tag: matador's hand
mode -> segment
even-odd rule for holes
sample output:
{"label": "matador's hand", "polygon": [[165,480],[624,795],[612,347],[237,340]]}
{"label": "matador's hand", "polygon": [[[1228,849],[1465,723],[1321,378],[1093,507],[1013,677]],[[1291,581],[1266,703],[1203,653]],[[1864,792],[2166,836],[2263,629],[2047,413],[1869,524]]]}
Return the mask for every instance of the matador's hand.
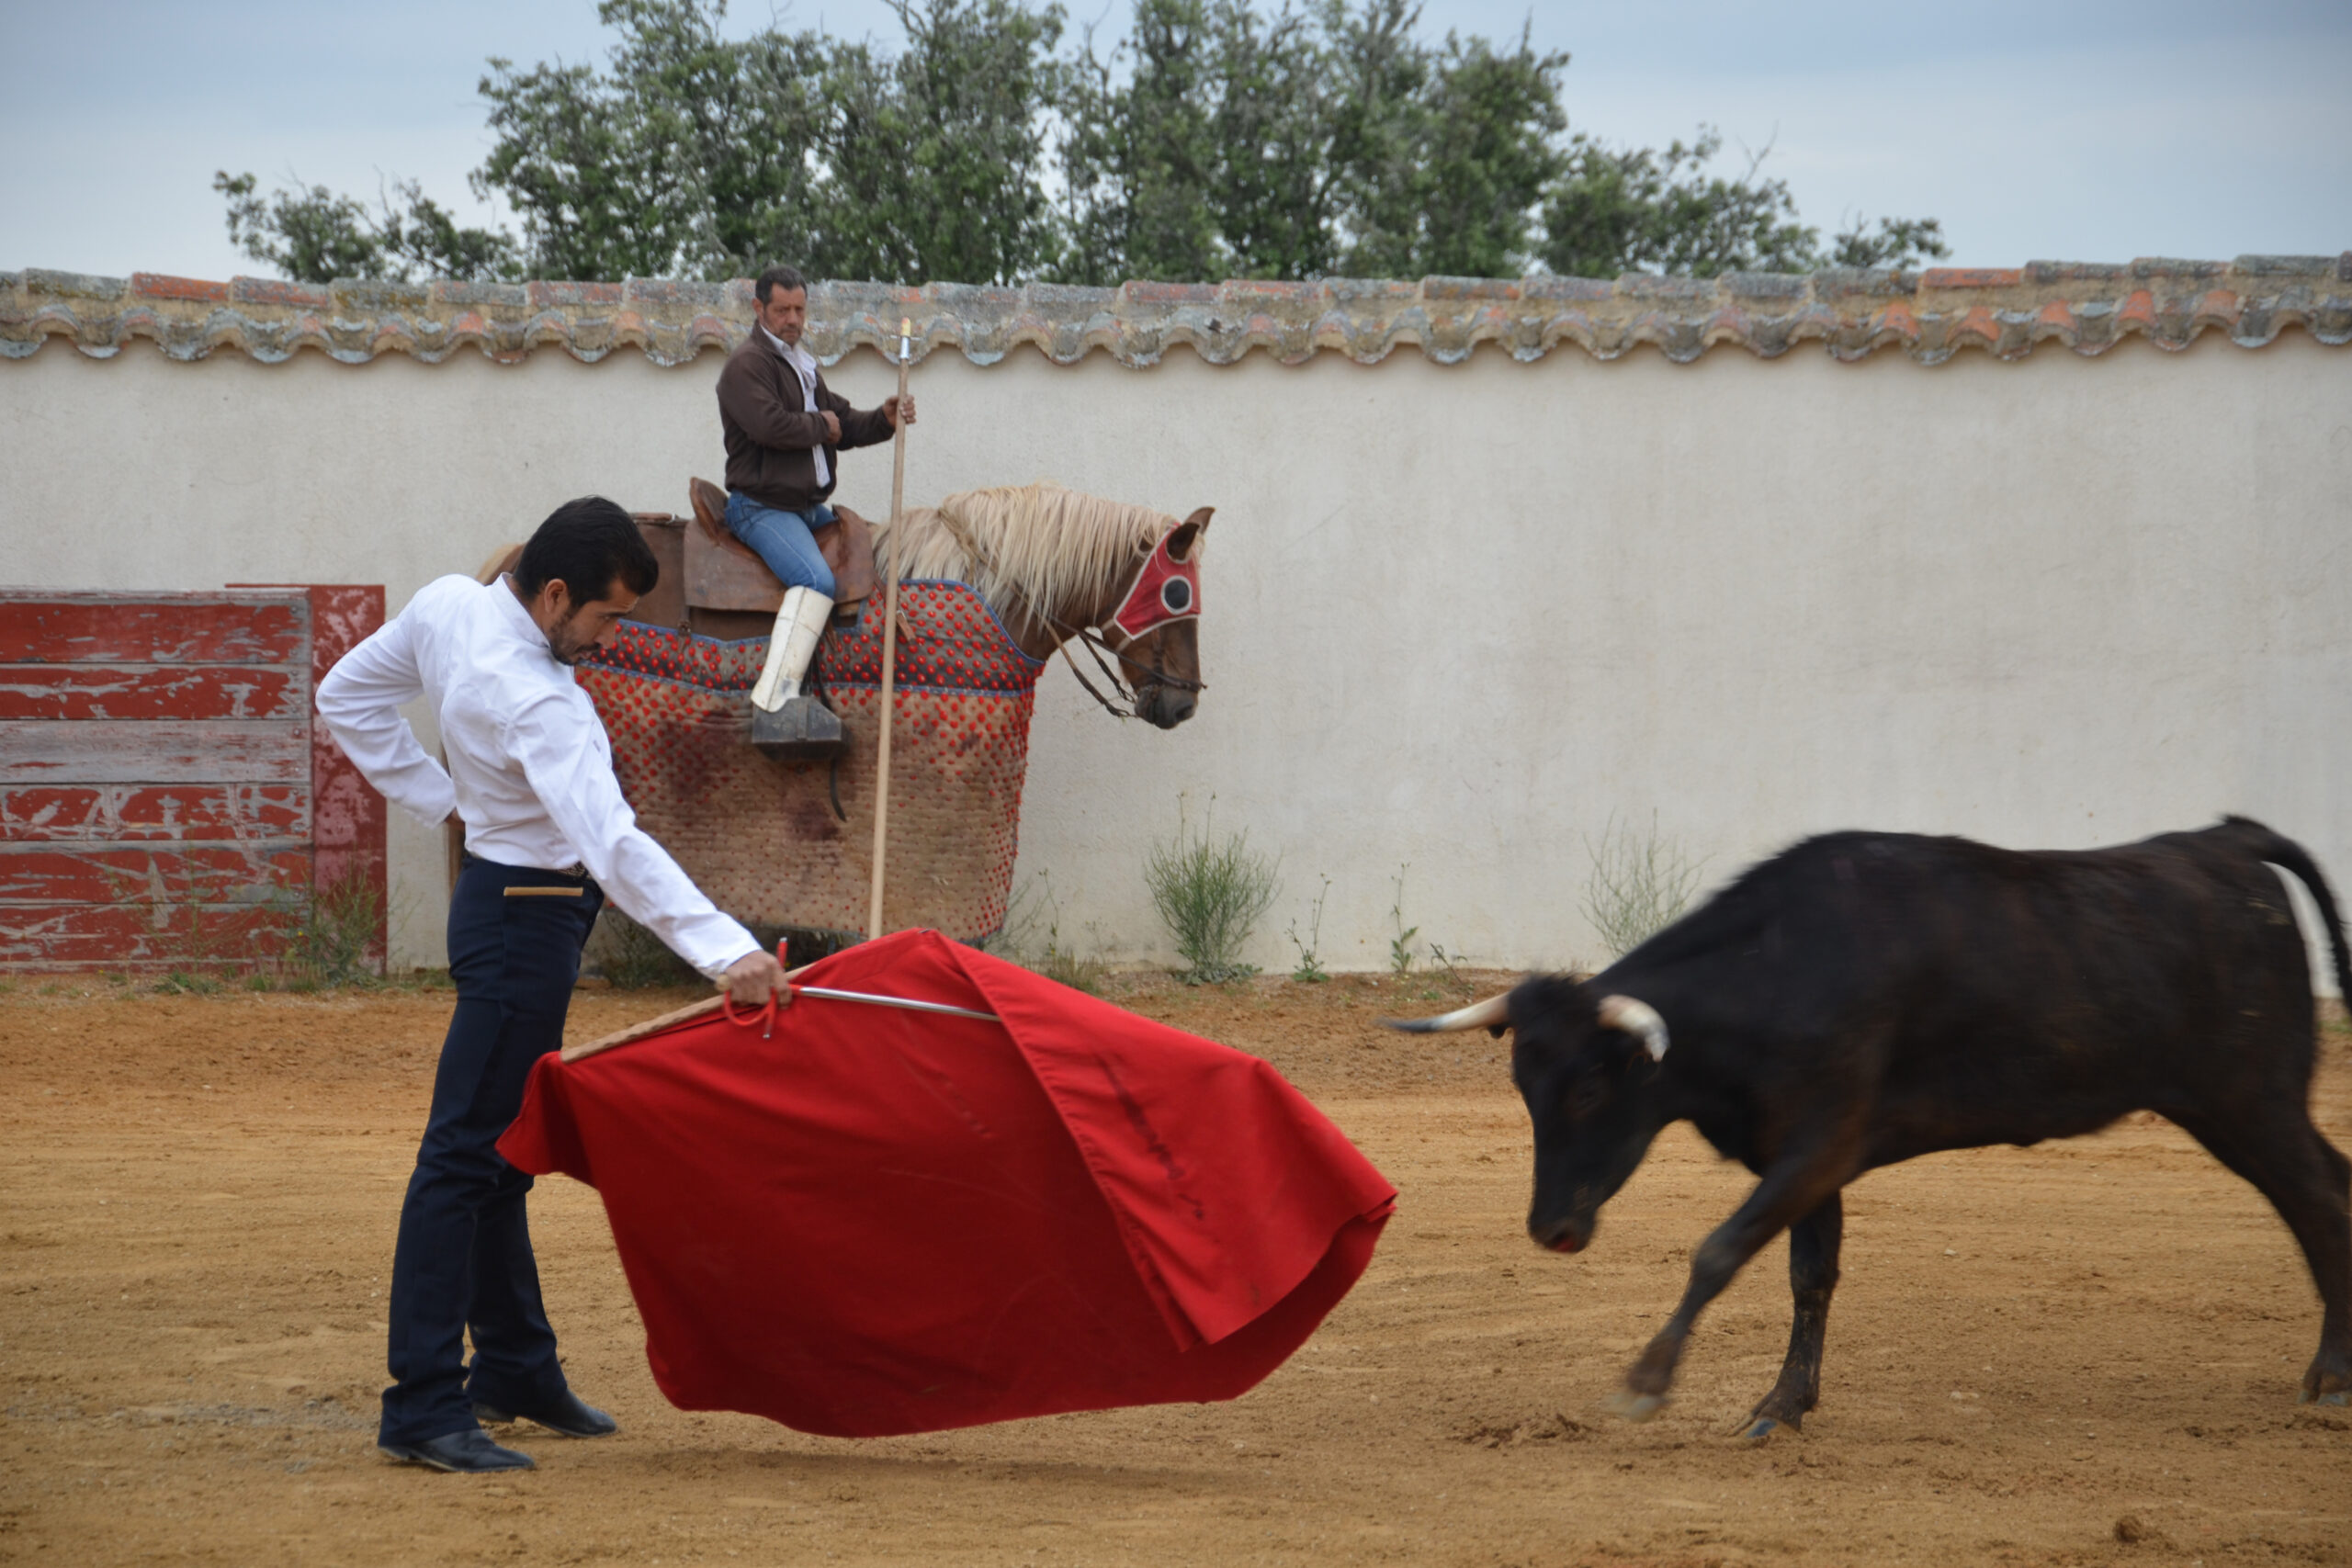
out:
{"label": "matador's hand", "polygon": [[791,997],[783,967],[773,954],[763,949],[745,955],[725,970],[717,984],[734,1002],[747,1006],[764,1006],[773,994],[779,1006],[790,1006]]}

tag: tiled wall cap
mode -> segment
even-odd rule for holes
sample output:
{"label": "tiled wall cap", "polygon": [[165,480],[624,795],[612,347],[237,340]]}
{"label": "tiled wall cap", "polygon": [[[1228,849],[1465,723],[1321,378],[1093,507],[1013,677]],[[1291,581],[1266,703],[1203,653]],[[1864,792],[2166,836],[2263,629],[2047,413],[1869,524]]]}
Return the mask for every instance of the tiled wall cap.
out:
{"label": "tiled wall cap", "polygon": [[429,286],[430,299],[435,305],[484,307],[514,310],[527,309],[529,302],[527,290],[524,284],[438,280]]}
{"label": "tiled wall cap", "polygon": [[1520,287],[1516,280],[1494,279],[1432,275],[1422,279],[1420,290],[1422,299],[1436,301],[1487,300],[1510,300],[1520,298]]}
{"label": "tiled wall cap", "polygon": [[2218,261],[2162,257],[2140,257],[2130,264],[2129,270],[2132,278],[2145,280],[2209,278],[2222,276],[2229,269],[2229,264]]}
{"label": "tiled wall cap", "polygon": [[2058,261],[2029,261],[2024,269],[2027,282],[2044,285],[2070,282],[2118,280],[2127,276],[2130,270],[2125,264],[2109,264]]}
{"label": "tiled wall cap", "polygon": [[1616,294],[1616,280],[1541,275],[1522,278],[1519,286],[1521,299],[1564,301],[1599,301],[1612,299]]}
{"label": "tiled wall cap", "polygon": [[729,302],[728,283],[722,282],[642,278],[631,277],[623,285],[624,302],[641,301],[707,308],[727,306]]}
{"label": "tiled wall cap", "polygon": [[2329,277],[2337,270],[2338,257],[2319,255],[2278,255],[2249,254],[2237,256],[2232,264],[2232,271],[2251,276]]}
{"label": "tiled wall cap", "polygon": [[1802,274],[1736,272],[1724,275],[1721,281],[1724,293],[1736,298],[1765,299],[1795,299],[1804,298],[1808,293],[1808,276]]}
{"label": "tiled wall cap", "polygon": [[407,312],[423,310],[431,303],[428,285],[379,280],[339,278],[327,287],[334,308],[346,314]]}
{"label": "tiled wall cap", "polygon": [[128,290],[127,279],[40,268],[28,268],[21,275],[23,288],[56,295],[74,296],[102,300],[115,300],[123,298]]}
{"label": "tiled wall cap", "polygon": [[1819,270],[1810,276],[1815,299],[1831,299],[1852,297],[1907,298],[1916,294],[1920,285],[1920,273],[1892,268],[1829,267]]}
{"label": "tiled wall cap", "polygon": [[[1215,285],[1135,281],[1115,289],[1039,284],[1023,287],[824,282],[811,288],[809,344],[829,361],[865,345],[892,352],[900,318],[915,321],[921,352],[952,349],[984,366],[1027,348],[1069,364],[1099,350],[1129,366],[1149,367],[1178,344],[1216,365],[1262,351],[1288,364],[1335,352],[1368,364],[1409,348],[1442,364],[1487,351],[1531,360],[1566,350],[1610,360],[1650,347],[1679,362],[1733,346],[1766,358],[1814,345],[1843,360],[1892,350],[1930,365],[1969,349],[2018,359],[2042,346],[2094,355],[2133,335],[2175,350],[2211,330],[2255,348],[2294,328],[2328,345],[2352,344],[2352,253],[2324,257],[2241,257],[2234,263],[2143,257],[2128,265],[2036,261],[2021,268],[1867,269],[1687,277],[1335,279],[1294,283],[1236,279]],[[750,280],[399,284],[351,279],[326,287],[242,276],[222,283],[142,274],[129,281],[32,268],[0,275],[0,358],[25,359],[55,336],[98,358],[143,339],[178,361],[232,352],[274,364],[310,349],[352,364],[393,352],[433,363],[463,352],[510,364],[548,350],[591,363],[623,350],[671,366],[740,344],[754,319]]]}
{"label": "tiled wall cap", "polygon": [[1617,279],[1617,291],[1627,298],[1638,299],[1692,300],[1713,300],[1719,296],[1719,287],[1713,279],[1627,272]]}
{"label": "tiled wall cap", "polygon": [[[1323,279],[1323,290],[1332,301],[1346,306],[1415,299],[1420,296],[1421,285],[1411,281],[1397,280],[1336,278]],[[1216,290],[1210,288],[1206,296],[1214,300]]]}

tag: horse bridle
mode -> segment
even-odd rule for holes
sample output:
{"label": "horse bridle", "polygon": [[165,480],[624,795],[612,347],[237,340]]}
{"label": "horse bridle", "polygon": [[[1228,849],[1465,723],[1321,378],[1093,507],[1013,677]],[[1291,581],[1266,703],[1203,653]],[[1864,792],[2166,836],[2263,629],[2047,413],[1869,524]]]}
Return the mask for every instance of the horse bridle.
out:
{"label": "horse bridle", "polygon": [[[1196,694],[1206,689],[1204,682],[1182,677],[1134,659],[1125,649],[1143,636],[1176,619],[1198,617],[1197,598],[1189,600],[1183,610],[1146,625],[1115,647],[1103,639],[1096,626],[1076,626],[1049,613],[1014,585],[1012,590],[1040,624],[1057,633],[1056,646],[1082,688],[1107,712],[1119,718],[1137,716],[1142,692],[1157,686]],[[1164,534],[1136,568],[1126,587],[1103,618],[1115,626],[1137,592],[1169,536]],[[1102,676],[1126,705],[1124,708],[1103,695],[1087,678],[1069,652],[1069,644],[1075,640],[1086,646]],[[1144,677],[1129,682],[1105,660],[1105,655]]]}

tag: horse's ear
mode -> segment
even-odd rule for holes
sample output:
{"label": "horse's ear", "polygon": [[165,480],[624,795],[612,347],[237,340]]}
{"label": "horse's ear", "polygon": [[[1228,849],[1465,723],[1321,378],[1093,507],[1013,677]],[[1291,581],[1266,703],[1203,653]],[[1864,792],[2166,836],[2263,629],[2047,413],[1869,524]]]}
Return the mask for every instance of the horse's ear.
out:
{"label": "horse's ear", "polygon": [[1201,507],[1170,534],[1168,544],[1170,556],[1179,562],[1188,561],[1216,511],[1214,507]]}

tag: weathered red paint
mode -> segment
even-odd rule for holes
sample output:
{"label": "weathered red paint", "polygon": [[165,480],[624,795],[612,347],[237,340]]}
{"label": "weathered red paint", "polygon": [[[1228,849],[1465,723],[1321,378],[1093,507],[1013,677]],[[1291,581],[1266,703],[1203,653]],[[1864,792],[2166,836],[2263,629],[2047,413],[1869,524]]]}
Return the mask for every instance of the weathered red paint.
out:
{"label": "weathered red paint", "polygon": [[306,606],[281,594],[272,596],[212,594],[181,603],[96,593],[59,593],[0,598],[0,663],[289,664],[300,659],[307,627]]}
{"label": "weathered red paint", "polygon": [[106,845],[0,844],[0,904],[179,902],[222,906],[301,901],[311,887],[311,858],[307,845],[246,846],[231,844],[180,847]]}
{"label": "weathered red paint", "polygon": [[316,894],[356,874],[376,893],[378,959],[381,959],[386,807],[311,714],[311,692],[334,660],[383,622],[383,591],[376,586],[241,585],[215,594],[0,593],[0,969],[91,966],[136,969],[243,962],[278,953]]}
{"label": "weathered red paint", "polygon": [[300,719],[310,684],[301,671],[268,666],[103,666],[47,664],[0,667],[0,719]]}
{"label": "weathered red paint", "polygon": [[310,828],[310,790],[300,784],[220,784],[173,785],[37,785],[0,790],[0,842],[284,840],[307,840]]}

